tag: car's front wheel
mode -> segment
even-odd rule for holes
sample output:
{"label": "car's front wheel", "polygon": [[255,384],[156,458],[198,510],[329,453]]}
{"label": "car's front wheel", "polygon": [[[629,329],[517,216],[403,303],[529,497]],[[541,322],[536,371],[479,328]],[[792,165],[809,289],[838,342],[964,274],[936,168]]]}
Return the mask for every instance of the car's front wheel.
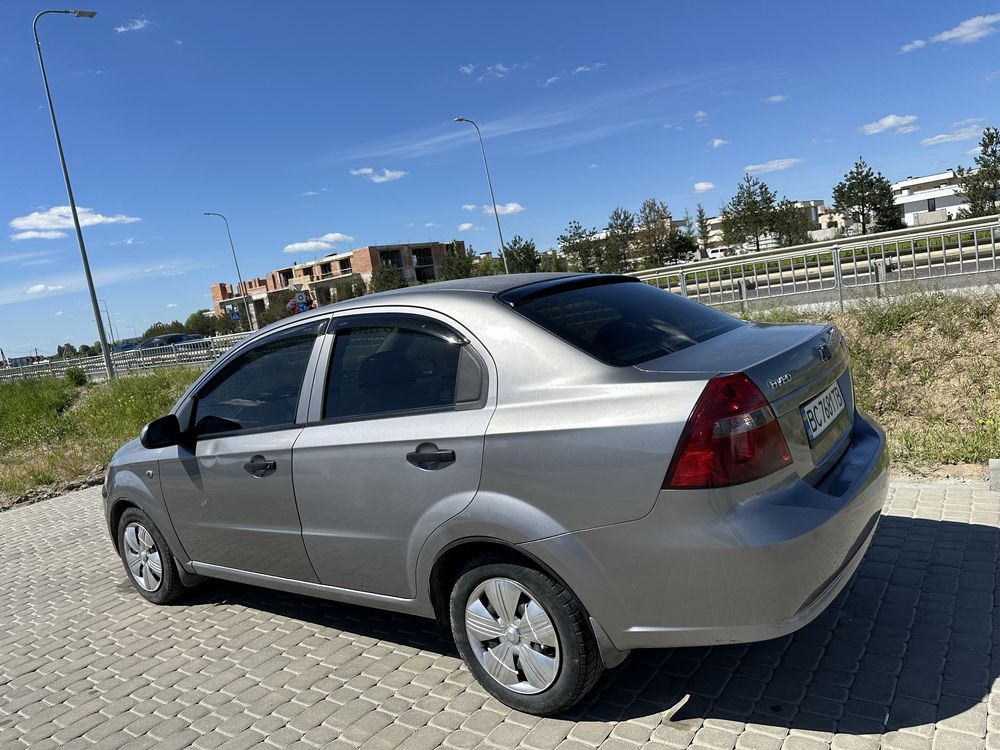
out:
{"label": "car's front wheel", "polygon": [[539,715],[555,714],[570,708],[592,689],[603,670],[597,646],[581,605],[570,591],[549,576],[535,569],[508,562],[480,560],[470,564],[455,582],[450,599],[450,619],[454,640],[469,669],[484,688],[502,702],[518,710]]}
{"label": "car's front wheel", "polygon": [[149,601],[158,604],[165,604],[177,598],[185,589],[180,579],[174,558],[162,535],[147,514],[136,508],[128,508],[121,516],[118,526],[118,548],[128,577],[138,592]]}

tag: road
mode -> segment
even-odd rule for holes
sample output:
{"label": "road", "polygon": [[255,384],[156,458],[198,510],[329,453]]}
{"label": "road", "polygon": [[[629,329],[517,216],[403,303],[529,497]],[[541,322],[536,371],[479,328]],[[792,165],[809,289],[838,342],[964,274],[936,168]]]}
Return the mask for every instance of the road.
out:
{"label": "road", "polygon": [[607,675],[591,698],[561,719],[539,719],[508,710],[473,683],[448,638],[427,621],[224,583],[206,583],[176,606],[155,607],[132,592],[105,533],[96,487],[0,513],[0,748],[101,747],[213,748],[284,747],[401,748],[472,747],[585,749],[684,748],[818,750],[822,748],[965,749],[1000,747],[1000,648],[1000,612],[996,598],[1000,513],[1000,494],[960,485],[894,485],[872,548],[851,585],[817,621],[792,636],[753,645],[637,652],[622,668]]}

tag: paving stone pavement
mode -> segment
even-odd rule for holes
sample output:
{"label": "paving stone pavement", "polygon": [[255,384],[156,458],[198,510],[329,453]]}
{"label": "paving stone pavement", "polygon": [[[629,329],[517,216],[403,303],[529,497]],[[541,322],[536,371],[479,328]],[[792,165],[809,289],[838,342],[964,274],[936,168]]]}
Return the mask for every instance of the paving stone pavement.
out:
{"label": "paving stone pavement", "polygon": [[514,712],[488,696],[463,667],[449,638],[429,621],[225,583],[204,584],[175,606],[150,605],[132,591],[105,532],[97,487],[0,514],[0,748],[98,747],[219,748],[279,747],[448,748],[708,748],[726,750],[887,748],[891,750],[1000,748],[1000,648],[1000,609],[995,595],[1000,544],[1000,494],[958,485],[894,485],[874,542],[851,586],[811,625],[788,637],[751,645],[636,652],[624,666],[608,674],[591,697],[565,717],[546,720]]}

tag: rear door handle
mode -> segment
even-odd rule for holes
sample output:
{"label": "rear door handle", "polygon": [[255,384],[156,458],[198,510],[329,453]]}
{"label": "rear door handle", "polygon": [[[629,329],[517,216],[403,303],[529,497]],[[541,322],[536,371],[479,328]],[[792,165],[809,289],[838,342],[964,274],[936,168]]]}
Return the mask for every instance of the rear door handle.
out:
{"label": "rear door handle", "polygon": [[266,476],[276,471],[277,466],[276,461],[264,459],[262,456],[254,456],[248,463],[244,464],[243,468],[254,477],[261,478]]}
{"label": "rear door handle", "polygon": [[427,470],[433,470],[443,468],[455,462],[456,458],[456,453],[452,450],[442,450],[438,449],[432,444],[425,444],[418,447],[417,451],[411,452],[406,455],[407,461],[416,467]]}

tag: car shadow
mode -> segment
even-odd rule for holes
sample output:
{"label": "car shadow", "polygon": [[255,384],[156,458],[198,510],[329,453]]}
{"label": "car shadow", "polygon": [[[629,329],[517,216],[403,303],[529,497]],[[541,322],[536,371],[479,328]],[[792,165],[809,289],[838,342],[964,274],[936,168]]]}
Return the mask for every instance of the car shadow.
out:
{"label": "car shadow", "polygon": [[[940,721],[966,711],[983,700],[1000,668],[990,657],[995,633],[1000,636],[1000,615],[995,596],[1000,531],[992,527],[963,523],[884,516],[863,562],[847,587],[817,619],[792,635],[754,644],[635,651],[620,668],[607,672],[593,693],[562,717],[578,721],[620,721],[662,713],[669,726],[694,730],[707,718],[799,729],[854,734],[875,734]],[[227,601],[356,634],[452,656],[458,655],[450,637],[429,620],[215,581],[190,593],[185,603]]]}

